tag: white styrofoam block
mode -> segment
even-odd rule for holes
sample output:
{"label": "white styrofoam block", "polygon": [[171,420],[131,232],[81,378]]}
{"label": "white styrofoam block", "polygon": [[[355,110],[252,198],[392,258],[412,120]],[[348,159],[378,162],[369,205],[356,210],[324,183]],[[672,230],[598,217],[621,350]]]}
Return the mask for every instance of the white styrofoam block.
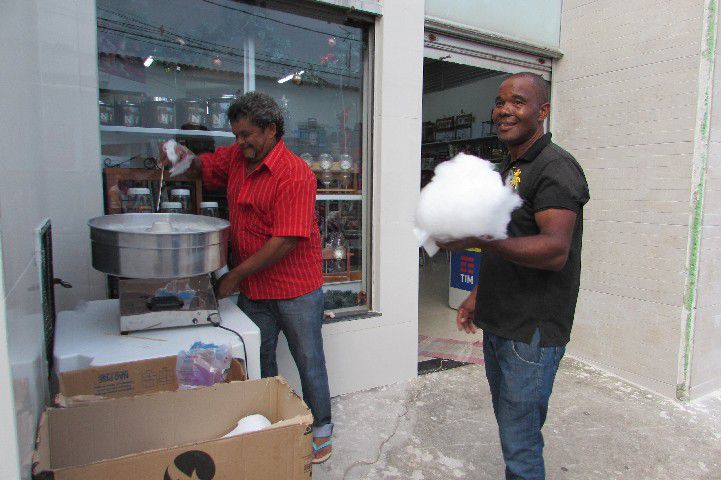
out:
{"label": "white styrofoam block", "polygon": [[192,327],[151,330],[124,335],[120,335],[119,318],[119,304],[117,300],[101,300],[88,302],[71,311],[63,311],[58,314],[54,349],[55,369],[59,372],[165,356],[176,355],[182,350],[187,350],[195,341],[231,345],[234,358],[244,358],[243,344],[248,355],[247,362],[248,376],[252,379],[260,378],[260,330],[237,306],[230,297],[219,300],[219,311],[222,325],[239,333],[243,338],[243,343],[235,333],[209,325]]}

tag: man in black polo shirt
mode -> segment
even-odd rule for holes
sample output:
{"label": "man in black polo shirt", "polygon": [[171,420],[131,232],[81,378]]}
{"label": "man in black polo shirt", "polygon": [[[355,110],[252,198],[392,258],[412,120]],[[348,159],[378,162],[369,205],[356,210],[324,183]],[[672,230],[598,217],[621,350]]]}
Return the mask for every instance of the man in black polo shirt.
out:
{"label": "man in black polo shirt", "polygon": [[508,228],[509,238],[495,241],[476,238],[446,243],[443,247],[454,250],[476,247],[483,248],[479,285],[460,306],[457,316],[458,329],[475,334],[477,326],[482,329],[485,366],[506,466],[506,479],[536,480],[545,478],[542,429],[556,373],[570,336],[580,281],[583,206],[589,199],[588,187],[581,167],[570,154],[552,142],[550,133],[544,134],[543,125],[550,111],[548,83],[535,73],[523,72],[509,77],[500,85],[492,115],[499,139],[507,145],[510,155],[500,166],[503,178],[523,199],[523,205],[513,212]]}

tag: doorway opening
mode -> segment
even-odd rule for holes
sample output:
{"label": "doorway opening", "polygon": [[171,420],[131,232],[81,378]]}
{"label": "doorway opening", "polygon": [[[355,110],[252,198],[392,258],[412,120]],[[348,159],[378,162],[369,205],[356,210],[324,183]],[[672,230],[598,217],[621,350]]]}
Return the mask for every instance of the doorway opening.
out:
{"label": "doorway opening", "polygon": [[[491,113],[499,85],[511,74],[526,71],[537,73],[550,81],[551,59],[541,60],[530,55],[498,49],[426,32],[423,81],[423,101],[422,110],[423,128],[421,154],[421,189],[431,180],[436,166],[460,153],[467,153],[497,163],[505,158],[508,149],[497,139],[495,127],[491,121]],[[478,283],[478,272],[483,259],[483,252],[468,250],[451,254],[442,250],[431,258],[421,249],[419,253],[419,332],[418,373],[422,374],[472,363],[483,364],[481,331],[471,335],[457,330],[456,321],[457,308]]]}

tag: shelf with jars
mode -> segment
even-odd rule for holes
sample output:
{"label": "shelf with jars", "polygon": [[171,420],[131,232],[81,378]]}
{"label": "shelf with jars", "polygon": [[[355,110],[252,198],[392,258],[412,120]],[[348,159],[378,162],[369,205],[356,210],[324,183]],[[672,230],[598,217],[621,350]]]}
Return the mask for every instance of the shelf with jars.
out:
{"label": "shelf with jars", "polygon": [[349,154],[340,154],[336,160],[331,154],[323,153],[316,158],[308,153],[303,153],[299,156],[307,163],[318,179],[318,193],[322,195],[326,194],[359,195],[362,187],[361,182],[361,173],[359,165]]}
{"label": "shelf with jars", "polygon": [[497,135],[487,135],[487,136],[468,138],[460,138],[447,140],[437,141],[431,141],[422,143],[422,146],[440,145],[444,145],[463,142],[469,142],[490,141],[497,140]]}
{"label": "shelf with jars", "polygon": [[460,153],[464,153],[476,156],[497,163],[503,160],[507,154],[507,149],[496,135],[483,137],[451,140],[447,141],[426,143],[422,145],[421,166],[422,170],[432,172],[438,164],[455,156]]}
{"label": "shelf with jars", "polygon": [[224,138],[234,139],[227,117],[227,110],[236,97],[232,94],[190,97],[181,95],[183,98],[174,99],[168,96],[154,96],[144,93],[107,88],[99,90],[99,120],[103,143],[128,143],[128,135],[133,139],[141,141],[150,137],[170,137],[179,135]]}
{"label": "shelf with jars", "polygon": [[316,210],[321,236],[323,259],[323,274],[326,284],[343,282],[360,281],[362,277],[362,208],[361,195],[350,196],[342,195],[318,195],[316,203]]}
{"label": "shelf with jars", "polygon": [[[107,167],[103,169],[104,184],[105,208],[105,214],[134,213],[149,213],[160,211],[163,207],[170,208],[176,208],[173,213],[187,213],[200,214],[203,201],[202,194],[202,180],[184,175],[180,175],[169,181],[164,181],[159,201],[160,176],[162,172],[158,169]],[[174,204],[180,204],[179,208]]]}
{"label": "shelf with jars", "polygon": [[498,138],[495,125],[489,120],[477,122],[472,114],[464,113],[462,109],[460,114],[454,116],[452,115],[437,119],[435,122],[429,121],[423,123],[422,138],[422,171],[431,172],[440,163],[460,153],[466,153],[486,159],[495,163],[501,160],[505,157],[507,150]]}
{"label": "shelf with jars", "polygon": [[[167,1],[145,3],[98,0],[97,28],[100,161],[104,171],[106,213],[133,210],[129,197],[141,199],[137,209],[172,211],[185,204],[171,197],[170,189],[188,189],[194,214],[206,210],[227,219],[229,209],[225,191],[204,191],[197,178],[168,178],[166,170],[162,198],[158,198],[161,171],[157,167],[160,143],[172,139],[199,155],[236,142],[226,115],[231,103],[244,92],[256,90],[273,96],[285,119],[283,139],[289,150],[300,157],[304,152],[317,179],[316,207],[324,252],[323,267],[326,284],[337,298],[326,303],[326,309],[359,308],[365,311],[371,223],[367,215],[368,188],[364,137],[370,132],[365,120],[371,117],[366,55],[369,33],[366,28],[327,18],[316,18],[263,6],[245,5],[239,10],[208,2],[190,2],[179,10],[183,22],[167,22]],[[229,37],[226,22],[249,26]]]}

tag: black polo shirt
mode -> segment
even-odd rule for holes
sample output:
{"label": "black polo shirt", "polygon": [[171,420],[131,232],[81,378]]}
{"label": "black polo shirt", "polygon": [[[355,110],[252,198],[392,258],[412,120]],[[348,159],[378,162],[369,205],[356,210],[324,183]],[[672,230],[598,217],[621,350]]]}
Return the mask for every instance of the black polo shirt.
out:
{"label": "black polo shirt", "polygon": [[523,200],[523,204],[512,213],[508,231],[510,237],[530,236],[540,233],[533,214],[546,209],[555,208],[571,210],[578,214],[567,263],[560,272],[524,267],[504,259],[492,251],[483,251],[480,272],[474,323],[483,330],[504,338],[530,343],[536,328],[540,328],[542,346],[561,346],[569,342],[574,315],[580,280],[583,215],[583,206],[589,199],[588,186],[582,169],[573,156],[552,142],[550,132],[538,140],[524,155],[513,162],[509,158],[500,164],[500,171],[505,182],[510,183]]}

